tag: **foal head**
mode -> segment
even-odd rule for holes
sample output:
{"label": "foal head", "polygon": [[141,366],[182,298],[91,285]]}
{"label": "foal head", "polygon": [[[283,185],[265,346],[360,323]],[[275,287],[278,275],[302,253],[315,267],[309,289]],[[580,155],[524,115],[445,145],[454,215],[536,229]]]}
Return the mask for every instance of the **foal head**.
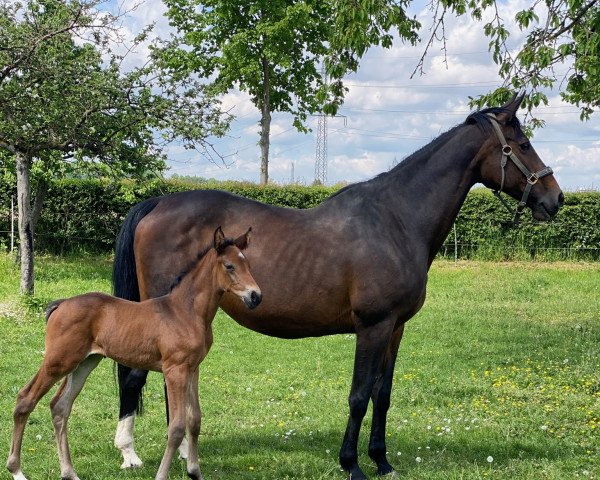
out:
{"label": "foal head", "polygon": [[243,252],[247,248],[250,238],[251,228],[244,234],[234,240],[226,238],[221,227],[218,227],[214,234],[214,248],[217,253],[216,267],[217,282],[218,286],[222,291],[230,293],[239,297],[249,309],[253,309],[259,305],[262,299],[261,291],[253,277],[250,271],[249,264]]}
{"label": "foal head", "polygon": [[531,207],[533,218],[540,220],[548,220],[555,216],[564,201],[564,196],[554,176],[551,168],[545,166],[521,128],[516,112],[524,98],[515,96],[504,107],[484,109],[471,115],[467,118],[466,124],[479,124],[489,135],[479,154],[479,165],[480,181],[486,186],[500,193],[504,192],[521,202],[516,210],[520,213],[527,206]]}

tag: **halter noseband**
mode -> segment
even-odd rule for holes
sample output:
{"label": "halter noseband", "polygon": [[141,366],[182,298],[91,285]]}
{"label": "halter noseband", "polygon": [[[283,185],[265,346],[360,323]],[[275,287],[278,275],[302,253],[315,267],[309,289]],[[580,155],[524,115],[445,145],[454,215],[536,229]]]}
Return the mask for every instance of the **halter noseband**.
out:
{"label": "halter noseband", "polygon": [[520,221],[520,216],[526,207],[526,203],[532,188],[536,184],[539,179],[544,177],[553,173],[552,167],[547,166],[537,172],[531,172],[519,159],[508,144],[501,130],[497,119],[494,114],[488,113],[487,115],[491,120],[491,125],[493,126],[502,147],[501,168],[501,182],[499,190],[492,190],[493,194],[497,197],[508,211],[512,214],[512,210],[506,201],[501,195],[504,186],[505,176],[505,168],[509,157],[519,170],[523,173],[527,180],[527,184],[523,192],[522,197],[515,210],[513,221],[513,225],[518,225]]}

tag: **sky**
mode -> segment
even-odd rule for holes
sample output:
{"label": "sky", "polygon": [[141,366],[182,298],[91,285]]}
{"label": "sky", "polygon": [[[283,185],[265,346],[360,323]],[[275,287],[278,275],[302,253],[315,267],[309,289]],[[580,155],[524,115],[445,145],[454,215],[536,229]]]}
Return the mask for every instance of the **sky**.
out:
{"label": "sky", "polygon": [[[414,47],[396,41],[391,49],[372,48],[364,55],[357,73],[346,76],[345,83],[349,90],[337,117],[327,119],[327,184],[362,181],[385,171],[447,130],[464,121],[471,110],[468,104],[469,97],[485,93],[501,85],[502,81],[487,49],[488,40],[483,34],[482,25],[465,16],[457,19],[453,17],[446,22],[447,43],[447,63],[439,44],[431,47],[424,66],[425,75],[410,77],[425,47],[424,42]],[[534,109],[534,116],[546,121],[545,128],[536,130],[532,142],[542,161],[553,168],[559,184],[566,191],[600,189],[600,112],[595,113],[588,122],[580,122],[578,108],[561,101],[558,88],[548,92],[549,105]],[[258,182],[260,166],[259,129],[260,113],[244,92],[233,90],[222,98],[223,107],[236,117],[227,136],[209,139],[225,161],[212,162],[198,153],[173,143],[167,150],[169,170],[166,175],[188,175],[221,180],[242,180]],[[316,138],[318,117],[312,117],[307,121],[312,133],[299,133],[293,128],[291,114],[275,113],[272,119],[269,174],[270,181],[279,184],[292,183],[311,184],[315,177]],[[155,22],[154,34],[166,39],[172,31],[163,15],[165,6],[157,0],[147,0],[127,17],[124,26],[132,35],[151,22]],[[516,12],[531,5],[523,0],[510,0],[500,3],[499,15],[510,25]],[[420,36],[427,38],[432,15],[425,3],[413,2],[410,12],[424,24]],[[514,48],[525,38],[517,28],[508,26],[512,34],[508,44]],[[143,62],[148,51],[142,47],[128,58],[133,64]],[[565,66],[557,69],[559,73],[569,68]]]}

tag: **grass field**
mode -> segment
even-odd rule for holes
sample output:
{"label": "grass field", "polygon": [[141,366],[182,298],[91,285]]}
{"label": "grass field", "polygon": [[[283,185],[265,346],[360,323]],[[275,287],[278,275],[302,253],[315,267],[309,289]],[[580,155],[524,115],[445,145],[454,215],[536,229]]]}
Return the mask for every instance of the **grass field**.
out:
{"label": "grass field", "polygon": [[[421,312],[409,322],[398,358],[387,433],[390,459],[405,479],[600,479],[600,263],[537,263],[437,262],[431,270],[427,301]],[[289,341],[263,336],[240,327],[221,313],[214,323],[215,343],[201,370],[200,395],[204,414],[200,443],[201,465],[206,479],[344,479],[336,458],[345,426],[354,344],[353,335]],[[17,392],[36,371],[42,356],[44,328],[42,311],[49,300],[92,290],[110,291],[110,259],[106,257],[60,259],[55,257],[40,258],[36,272],[36,296],[25,301],[18,298],[18,270],[7,256],[0,256],[0,450],[3,462],[8,452],[13,408]],[[120,471],[120,456],[112,445],[118,410],[117,394],[111,362],[105,360],[90,378],[74,407],[70,422],[70,438],[75,468],[82,479],[138,479],[154,477],[165,445],[164,405],[161,376],[151,373],[146,393],[146,414],[136,422],[136,449],[146,464],[141,470]],[[60,477],[48,405],[49,394],[31,415],[23,448],[23,470],[34,480]],[[366,453],[370,422],[367,418],[359,447],[364,471],[374,477],[374,468]],[[186,478],[183,462],[173,463],[172,479]]]}

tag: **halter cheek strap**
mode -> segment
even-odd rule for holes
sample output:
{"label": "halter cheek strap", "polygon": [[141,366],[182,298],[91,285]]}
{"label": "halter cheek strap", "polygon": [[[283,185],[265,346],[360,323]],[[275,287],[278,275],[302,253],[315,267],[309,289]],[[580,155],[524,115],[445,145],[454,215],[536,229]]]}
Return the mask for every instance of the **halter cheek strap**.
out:
{"label": "halter cheek strap", "polygon": [[498,198],[509,212],[512,213],[512,210],[501,194],[504,187],[505,177],[505,168],[509,159],[513,162],[518,169],[523,173],[527,180],[527,183],[521,199],[516,208],[513,221],[515,225],[519,225],[520,216],[526,207],[527,201],[532,188],[536,184],[539,179],[544,177],[553,173],[553,170],[547,166],[536,172],[531,172],[520,160],[513,151],[506,141],[495,115],[487,114],[492,121],[490,122],[493,127],[502,146],[502,155],[500,164],[501,168],[501,182],[499,190],[492,190],[494,195]]}

